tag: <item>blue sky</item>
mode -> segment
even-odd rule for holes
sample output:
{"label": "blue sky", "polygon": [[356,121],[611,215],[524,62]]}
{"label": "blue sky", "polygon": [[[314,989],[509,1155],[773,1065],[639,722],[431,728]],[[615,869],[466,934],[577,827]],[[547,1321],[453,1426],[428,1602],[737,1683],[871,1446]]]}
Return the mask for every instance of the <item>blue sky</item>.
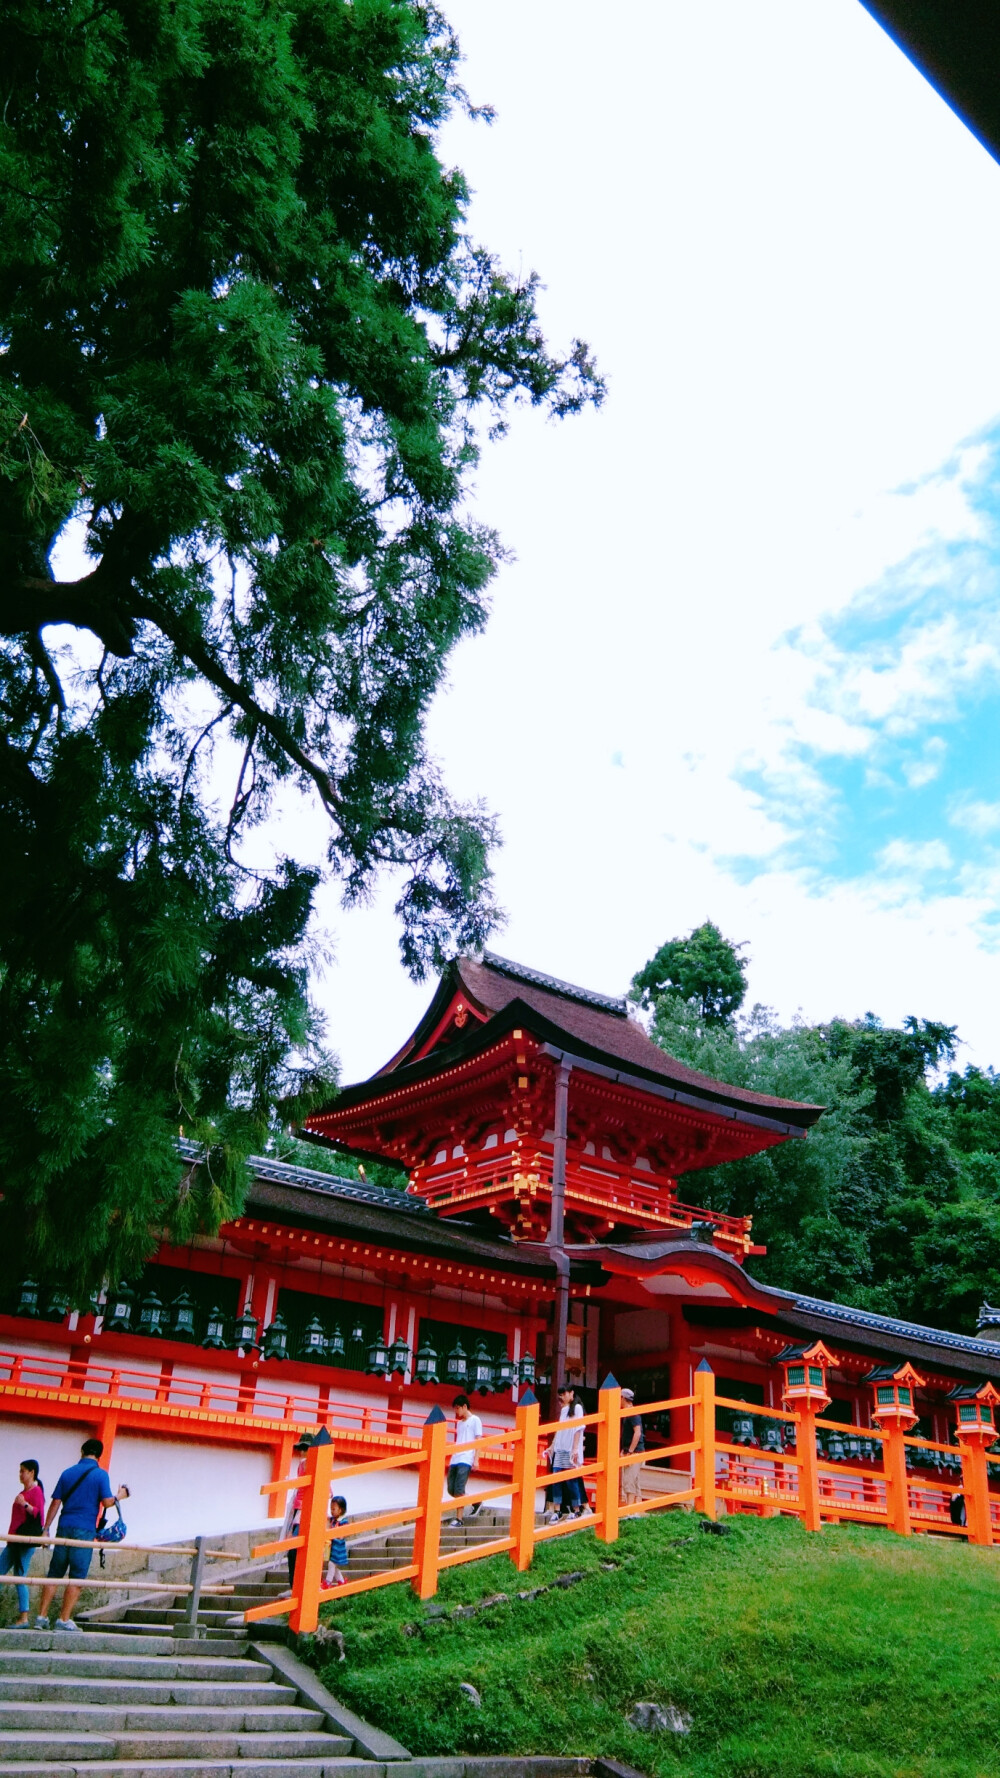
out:
{"label": "blue sky", "polygon": [[[776,746],[737,775],[785,831],[779,855],[815,872],[816,880],[876,878],[924,884],[930,893],[994,891],[1000,845],[1000,427],[995,422],[922,483],[899,490],[898,501],[916,503],[928,489],[951,497],[933,532],[835,613],[787,634],[778,647],[804,665],[811,681],[801,708],[787,719]],[[772,858],[733,859],[733,868],[746,879],[774,865]],[[979,916],[985,943],[998,911],[992,905]]]}
{"label": "blue sky", "polygon": [[[560,426],[525,411],[483,458],[472,503],[510,546],[486,633],[462,646],[430,717],[429,740],[455,793],[488,801],[505,834],[496,883],[509,918],[494,947],[566,978],[618,993],[662,940],[709,916],[749,948],[751,994],[786,1017],[914,1013],[959,1024],[968,1059],[1000,1063],[998,692],[1000,525],[1000,171],[855,1],[638,1],[620,16],[593,0],[443,0],[466,50],[465,81],[474,100],[496,104],[496,124],[450,126],[444,152],[469,172],[473,229],[511,265],[540,271],[552,339],[589,338],[610,381],[603,411]],[[347,1079],[364,1076],[395,1049],[430,995],[400,971],[390,883],[369,907],[344,915],[331,889],[322,908],[336,956],[319,985]],[[282,828],[322,852],[320,815],[304,806],[286,810]]]}

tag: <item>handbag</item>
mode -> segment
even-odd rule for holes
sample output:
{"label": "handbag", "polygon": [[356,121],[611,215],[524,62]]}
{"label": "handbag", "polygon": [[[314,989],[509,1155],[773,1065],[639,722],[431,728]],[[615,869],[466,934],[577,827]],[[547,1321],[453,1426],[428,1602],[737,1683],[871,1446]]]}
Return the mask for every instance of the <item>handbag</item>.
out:
{"label": "handbag", "polygon": [[109,1522],[107,1512],[103,1517],[101,1523],[96,1532],[96,1540],[105,1544],[116,1544],[122,1542],[127,1535],[127,1526],[121,1515],[120,1507],[116,1501],[113,1506],[117,1516],[115,1522]]}

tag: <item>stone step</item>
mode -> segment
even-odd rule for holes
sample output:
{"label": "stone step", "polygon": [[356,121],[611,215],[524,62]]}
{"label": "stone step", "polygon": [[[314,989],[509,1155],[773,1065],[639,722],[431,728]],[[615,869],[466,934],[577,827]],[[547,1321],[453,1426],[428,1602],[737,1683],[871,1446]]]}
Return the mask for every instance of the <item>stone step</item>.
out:
{"label": "stone step", "polygon": [[[179,1608],[173,1607],[154,1608],[137,1606],[128,1608],[125,1621],[130,1624],[146,1624],[159,1625],[168,1635],[172,1625],[182,1621],[186,1613]],[[214,1607],[199,1613],[199,1623],[224,1627],[228,1618],[235,1614],[229,1609],[218,1610]]]}
{"label": "stone step", "polygon": [[[5,1772],[10,1762],[31,1762],[32,1773],[38,1770],[37,1762],[55,1761],[70,1762],[114,1759],[116,1750],[116,1743],[113,1737],[94,1733],[50,1732],[35,1728],[27,1727],[22,1730],[5,1733],[0,1741],[0,1769]],[[62,1763],[58,1769],[65,1773],[68,1767]]]}
{"label": "stone step", "polygon": [[[360,1778],[385,1778],[386,1767],[351,1756],[297,1760],[285,1758],[262,1758],[207,1760],[142,1759],[131,1761],[108,1759],[98,1756],[71,1764],[70,1759],[32,1762],[30,1757],[11,1754],[10,1758],[0,1759],[0,1771],[4,1778],[75,1778],[139,1778]],[[7,1753],[6,1744],[0,1751]]]}
{"label": "stone step", "polygon": [[115,1756],[120,1760],[235,1759],[338,1759],[353,1754],[354,1743],[350,1737],[321,1733],[280,1734],[222,1733],[195,1736],[169,1731],[116,1737]]}
{"label": "stone step", "polygon": [[[146,1654],[145,1646],[141,1653],[103,1654],[91,1653],[89,1637],[81,1651],[65,1652],[61,1650],[20,1650],[0,1651],[0,1676],[17,1676],[58,1674],[67,1678],[136,1679],[154,1679],[159,1681],[186,1680],[200,1681],[206,1678],[206,1664],[202,1656],[159,1656]],[[258,1677],[249,1661],[244,1658],[215,1658],[211,1664],[210,1679],[212,1683],[257,1681]]]}
{"label": "stone step", "polygon": [[166,1730],[203,1733],[248,1731],[286,1733],[321,1730],[325,1713],[300,1707],[231,1709],[171,1706],[116,1706],[105,1704],[40,1703],[33,1701],[17,1701],[0,1704],[0,1731],[31,1729],[61,1730],[89,1734],[121,1734],[129,1732]]}
{"label": "stone step", "polygon": [[125,1708],[133,1704],[197,1706],[207,1707],[216,1704],[233,1709],[278,1706],[295,1703],[298,1691],[294,1687],[243,1676],[239,1682],[182,1679],[96,1678],[64,1676],[57,1672],[20,1676],[0,1675],[0,1710],[9,1701],[32,1700],[42,1703],[66,1703],[111,1704]]}
{"label": "stone step", "polygon": [[[88,1654],[132,1653],[135,1645],[116,1627],[110,1631],[105,1628],[88,1629],[85,1645],[82,1635],[48,1630],[0,1630],[0,1654],[10,1651],[19,1652],[40,1650],[71,1653],[85,1648]],[[167,1628],[150,1641],[144,1652],[167,1655],[177,1651],[179,1647]]]}

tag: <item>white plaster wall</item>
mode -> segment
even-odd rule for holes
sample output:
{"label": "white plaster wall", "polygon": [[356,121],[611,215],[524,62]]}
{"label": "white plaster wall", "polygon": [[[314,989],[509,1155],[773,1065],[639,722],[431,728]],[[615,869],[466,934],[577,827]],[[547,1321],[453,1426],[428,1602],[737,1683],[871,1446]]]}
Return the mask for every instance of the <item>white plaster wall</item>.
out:
{"label": "white plaster wall", "polygon": [[271,1479],[271,1457],[269,1451],[138,1436],[123,1430],[116,1437],[111,1465],[112,1484],[127,1482],[132,1492],[124,1510],[130,1542],[156,1544],[207,1534],[241,1530],[262,1524],[269,1515],[268,1497],[260,1495],[260,1486]]}
{"label": "white plaster wall", "polygon": [[93,1421],[82,1422],[78,1425],[35,1421],[20,1415],[4,1415],[0,1420],[0,1513],[2,1520],[0,1531],[5,1531],[10,1521],[9,1506],[20,1489],[18,1470],[20,1462],[27,1458],[37,1459],[39,1466],[47,1501],[60,1472],[79,1460],[81,1443],[94,1435]]}

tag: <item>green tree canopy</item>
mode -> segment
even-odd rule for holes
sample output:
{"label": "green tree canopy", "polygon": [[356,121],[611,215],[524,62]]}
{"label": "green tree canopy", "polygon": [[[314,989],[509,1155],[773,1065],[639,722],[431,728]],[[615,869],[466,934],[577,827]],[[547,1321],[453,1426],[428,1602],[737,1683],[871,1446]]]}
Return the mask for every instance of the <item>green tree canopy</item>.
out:
{"label": "green tree canopy", "polygon": [[743,947],[725,939],[717,925],[706,920],[686,937],[668,940],[635,976],[631,985],[631,996],[645,1009],[655,1008],[665,994],[697,1006],[702,1023],[708,1026],[723,1026],[742,1006],[746,992],[745,975],[749,961],[738,954]]}
{"label": "green tree canopy", "polygon": [[789,1289],[962,1332],[974,1332],[980,1302],[1000,1299],[1000,1077],[973,1067],[938,1078],[958,1046],[954,1026],[908,1017],[899,1028],[887,1027],[871,1013],[860,1020],[783,1026],[762,1006],[727,1024],[706,1025],[694,1000],[666,993],[657,1002],[649,1032],[669,1052],[724,1081],[783,1098],[821,1104],[826,1110],[805,1141],[787,1141],[748,1159],[685,1175],[679,1188],[683,1200],[754,1218],[754,1239],[767,1247],[767,1255],[750,1261],[755,1275]]}
{"label": "green tree canopy", "polygon": [[[494,829],[486,810],[452,803],[424,751],[423,718],[455,642],[482,626],[501,547],[464,504],[482,427],[498,433],[513,399],[571,414],[603,392],[584,345],[552,355],[538,327],[535,276],[514,280],[468,235],[466,182],[438,158],[436,132],[463,98],[454,37],[433,5],[402,0],[16,0],[4,10],[4,100],[0,125],[0,1135],[6,1232],[0,1263],[60,1270],[77,1286],[141,1260],[151,1221],[180,1232],[239,1205],[243,1154],[264,1136],[279,1100],[292,1110],[332,1076],[305,980],[315,863],[252,851],[253,836],[283,785],[306,788],[326,826],[328,863],[350,899],[365,896],[380,868],[395,872],[404,962],[417,975],[455,946],[480,943],[494,918],[488,857]],[[177,1185],[177,1124],[211,1146],[211,1162]]]}

